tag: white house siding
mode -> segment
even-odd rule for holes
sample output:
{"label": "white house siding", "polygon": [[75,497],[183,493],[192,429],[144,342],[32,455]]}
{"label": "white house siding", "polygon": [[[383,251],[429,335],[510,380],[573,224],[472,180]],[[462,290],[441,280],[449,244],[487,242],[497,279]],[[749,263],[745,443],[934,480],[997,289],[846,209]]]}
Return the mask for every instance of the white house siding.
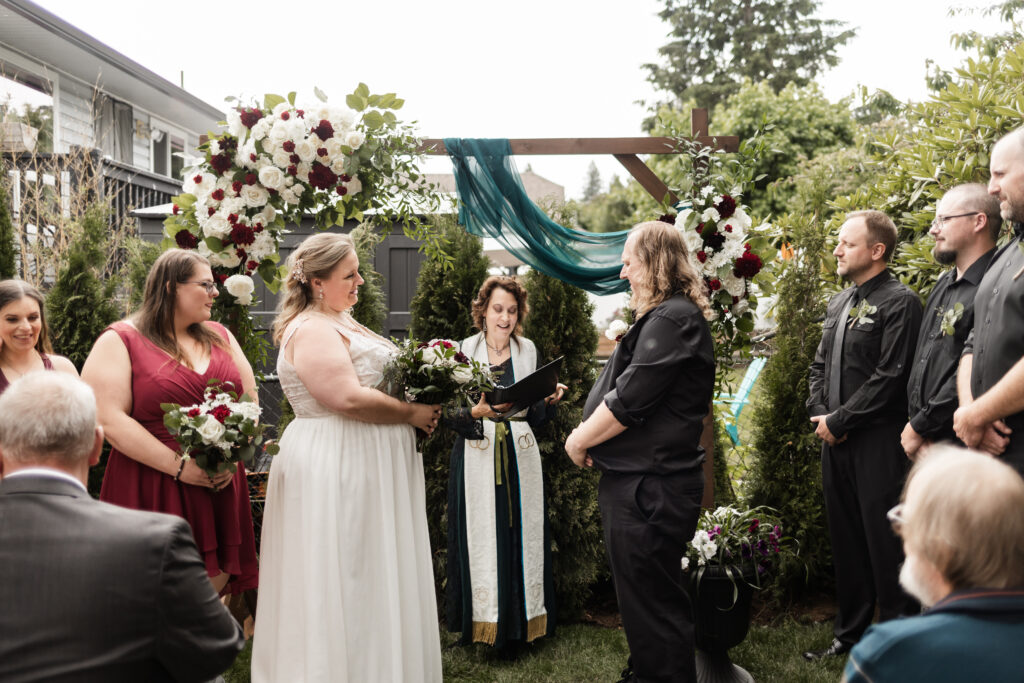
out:
{"label": "white house siding", "polygon": [[70,151],[70,146],[94,147],[93,104],[92,90],[73,82],[70,78],[63,78],[60,83],[56,96],[58,121],[56,125],[60,128],[58,152],[63,153]]}

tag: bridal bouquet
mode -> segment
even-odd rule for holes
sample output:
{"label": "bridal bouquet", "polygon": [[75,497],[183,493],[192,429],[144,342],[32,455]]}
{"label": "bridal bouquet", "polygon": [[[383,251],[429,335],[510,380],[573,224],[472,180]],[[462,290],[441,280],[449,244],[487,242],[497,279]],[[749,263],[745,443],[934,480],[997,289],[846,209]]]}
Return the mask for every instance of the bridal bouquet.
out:
{"label": "bridal bouquet", "polygon": [[410,401],[434,404],[445,404],[460,402],[470,406],[474,401],[472,396],[494,388],[494,378],[489,367],[485,364],[470,358],[458,350],[454,342],[442,339],[436,339],[429,342],[417,342],[413,340],[395,341],[400,350],[384,370],[385,384],[392,395],[404,396]]}
{"label": "bridal bouquet", "polygon": [[[257,446],[262,444],[264,427],[258,422],[262,409],[246,395],[241,398],[229,388],[234,384],[214,379],[210,381],[203,402],[194,405],[184,406],[172,403],[162,403],[161,408],[164,412],[164,425],[180,446],[183,458],[193,458],[199,467],[211,476],[226,471],[236,472],[238,461],[252,465]],[[272,455],[278,451],[277,444],[266,444],[266,451]]]}

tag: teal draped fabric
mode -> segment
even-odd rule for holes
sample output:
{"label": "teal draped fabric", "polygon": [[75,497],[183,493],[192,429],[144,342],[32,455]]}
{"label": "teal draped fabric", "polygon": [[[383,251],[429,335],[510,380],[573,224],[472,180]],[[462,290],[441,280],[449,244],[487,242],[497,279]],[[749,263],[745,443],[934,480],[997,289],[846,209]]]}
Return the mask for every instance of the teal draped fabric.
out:
{"label": "teal draped fabric", "polygon": [[465,139],[445,138],[444,143],[453,163],[456,185],[461,201],[459,221],[473,235],[494,238],[519,259],[539,271],[597,294],[608,294],[626,291],[629,282],[618,278],[621,267],[621,252],[629,231],[594,233],[566,228],[553,221],[528,198],[510,154],[508,139]]}

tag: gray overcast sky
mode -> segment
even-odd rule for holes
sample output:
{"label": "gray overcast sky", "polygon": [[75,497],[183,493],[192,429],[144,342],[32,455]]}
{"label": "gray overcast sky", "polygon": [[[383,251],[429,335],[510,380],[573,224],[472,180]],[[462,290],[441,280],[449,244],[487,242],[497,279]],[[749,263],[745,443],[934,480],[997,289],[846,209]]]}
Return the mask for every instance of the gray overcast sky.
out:
{"label": "gray overcast sky", "polygon": [[[38,4],[176,84],[184,72],[184,88],[222,109],[225,95],[257,95],[294,90],[311,99],[314,85],[338,102],[362,80],[375,92],[395,92],[407,100],[402,116],[418,121],[421,134],[432,137],[598,137],[639,135],[645,109],[635,101],[656,99],[640,65],[657,60],[657,48],[666,41],[667,27],[655,14],[663,5],[655,0],[519,0],[513,4],[470,0],[379,0],[372,2],[178,0],[174,2],[127,0],[35,0]],[[927,56],[950,68],[959,60],[947,41],[951,30],[962,30],[967,22],[948,19],[946,0],[823,0],[818,16],[843,20],[858,28],[858,36],[841,51],[843,63],[820,80],[825,93],[835,101],[861,84],[888,89],[901,99],[921,99],[926,95],[923,80]],[[589,161],[597,162],[604,180],[626,173],[612,157],[518,157],[520,170],[529,162],[537,172],[565,186],[568,197],[580,195]],[[449,171],[447,161],[434,159],[428,170]]]}

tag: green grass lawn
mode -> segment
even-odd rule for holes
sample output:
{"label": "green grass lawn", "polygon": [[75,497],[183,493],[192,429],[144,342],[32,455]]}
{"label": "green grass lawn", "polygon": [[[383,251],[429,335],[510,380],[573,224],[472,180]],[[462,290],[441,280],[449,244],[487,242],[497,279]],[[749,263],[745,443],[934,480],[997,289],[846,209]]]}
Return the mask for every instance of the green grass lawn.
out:
{"label": "green grass lawn", "polygon": [[[624,634],[621,630],[583,624],[558,627],[556,636],[526,647],[515,660],[502,659],[492,649],[479,645],[465,647],[455,646],[456,635],[442,631],[444,681],[454,683],[556,683],[595,682],[610,683],[617,680],[628,653]],[[731,651],[732,660],[750,672],[758,683],[812,683],[839,680],[844,662],[808,663],[801,658],[801,651],[826,646],[831,640],[831,624],[802,624],[788,616],[782,616],[771,626],[753,626],[745,642]],[[251,645],[247,645],[225,677],[228,683],[248,683]]]}

